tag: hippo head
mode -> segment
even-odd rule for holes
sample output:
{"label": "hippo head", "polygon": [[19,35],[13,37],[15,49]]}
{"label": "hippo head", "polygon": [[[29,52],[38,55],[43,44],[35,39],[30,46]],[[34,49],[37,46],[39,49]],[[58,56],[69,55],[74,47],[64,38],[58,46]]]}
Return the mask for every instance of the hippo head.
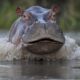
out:
{"label": "hippo head", "polygon": [[21,19],[26,23],[26,27],[24,33],[22,37],[23,47],[27,48],[25,49],[32,53],[41,55],[44,54],[48,54],[53,53],[57,51],[61,48],[65,41],[63,34],[61,30],[56,21],[56,15],[57,15],[59,11],[56,6],[54,9],[54,7],[50,9],[46,9],[38,6],[33,6],[25,10],[20,14],[18,14],[22,16]]}

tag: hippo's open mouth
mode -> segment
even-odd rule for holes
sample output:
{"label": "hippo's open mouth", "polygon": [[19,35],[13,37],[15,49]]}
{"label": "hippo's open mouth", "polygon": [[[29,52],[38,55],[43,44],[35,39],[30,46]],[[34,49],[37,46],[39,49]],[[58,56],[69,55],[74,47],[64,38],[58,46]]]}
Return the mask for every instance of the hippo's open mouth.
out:
{"label": "hippo's open mouth", "polygon": [[28,46],[26,47],[28,51],[30,51],[32,53],[41,55],[44,54],[49,54],[54,52],[60,49],[63,44],[64,43],[59,42],[49,38],[42,38],[44,39],[35,40],[37,41],[32,41],[28,42]]}

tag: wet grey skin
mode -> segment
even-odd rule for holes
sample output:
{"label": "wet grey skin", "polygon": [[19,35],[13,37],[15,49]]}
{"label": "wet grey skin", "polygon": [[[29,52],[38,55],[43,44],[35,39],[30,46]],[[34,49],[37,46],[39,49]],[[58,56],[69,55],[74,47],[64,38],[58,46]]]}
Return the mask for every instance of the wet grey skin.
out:
{"label": "wet grey skin", "polygon": [[[22,41],[22,48],[24,51],[24,49],[29,52],[33,54],[41,55],[50,54],[52,53],[53,54],[57,51],[64,45],[65,41],[65,39],[63,33],[58,24],[49,20],[48,19],[47,17],[49,13],[50,9],[46,9],[39,6],[33,6],[29,8],[24,11],[27,12],[31,14],[32,14],[32,16],[28,22],[27,24],[21,20],[21,18],[18,19],[14,24],[15,24],[14,27],[15,27],[17,26],[20,31],[20,33]],[[13,33],[12,32],[12,35],[10,34],[12,38]],[[20,27],[23,26],[22,28]],[[13,30],[11,31],[13,32]]]}

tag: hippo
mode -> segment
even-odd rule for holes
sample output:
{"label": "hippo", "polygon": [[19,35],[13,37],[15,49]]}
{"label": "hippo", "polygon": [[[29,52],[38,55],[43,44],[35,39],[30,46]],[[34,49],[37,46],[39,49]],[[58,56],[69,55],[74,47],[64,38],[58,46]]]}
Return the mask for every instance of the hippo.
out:
{"label": "hippo", "polygon": [[26,53],[26,55],[28,51],[30,54],[34,54],[40,56],[40,55],[43,56],[48,54],[48,55],[52,54],[56,54],[57,51],[61,49],[60,48],[64,45],[65,41],[64,35],[57,22],[57,16],[60,11],[59,12],[59,7],[55,6],[54,5],[51,9],[47,9],[39,6],[33,6],[29,8],[24,10],[18,7],[16,10],[16,12],[19,17],[12,25],[10,30],[9,37],[9,42],[10,42],[17,46],[20,44],[21,44],[22,51]]}

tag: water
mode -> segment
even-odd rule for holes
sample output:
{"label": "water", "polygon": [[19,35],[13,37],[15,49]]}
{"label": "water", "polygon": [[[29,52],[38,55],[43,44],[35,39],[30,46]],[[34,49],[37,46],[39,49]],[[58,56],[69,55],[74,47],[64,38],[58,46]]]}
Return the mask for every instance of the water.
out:
{"label": "water", "polygon": [[[64,79],[62,80],[68,79],[77,80],[75,79],[80,79],[80,60],[78,59],[79,60],[74,60],[75,57],[75,59],[79,57],[79,51],[80,49],[76,43],[75,40],[72,39],[68,37],[65,38],[67,38],[66,40],[66,44],[65,44],[67,51],[63,50],[65,49],[63,47],[61,51],[63,52],[58,51],[60,52],[58,53],[62,53],[66,54],[62,56],[64,56],[67,54],[72,53],[66,57],[68,58],[67,59],[69,60],[58,60],[51,62],[45,62],[47,61],[39,62],[30,61],[24,60],[20,60],[22,61],[18,60],[10,61],[11,60],[13,59],[13,55],[16,59],[16,55],[18,59],[20,52],[18,52],[19,47],[18,49],[15,49],[15,46],[9,43],[6,43],[6,40],[8,39],[1,38],[0,40],[1,44],[0,42],[0,54],[2,53],[1,52],[4,52],[2,56],[1,54],[0,56],[0,80],[47,80],[45,79],[49,80],[53,79],[55,80],[62,79],[60,80]],[[79,36],[75,38],[72,32],[72,36],[71,33],[67,33],[67,35],[69,35],[77,40],[78,40],[80,39],[77,39]],[[4,37],[3,36],[5,37],[5,33],[3,32],[2,31],[0,37]],[[6,52],[8,53],[6,56]],[[9,61],[5,61],[4,60],[8,60]],[[3,60],[3,61],[2,62],[1,60]],[[76,41],[78,42],[80,41]],[[59,54],[58,56],[60,56]],[[67,58],[65,57],[63,57],[65,58]],[[15,54],[16,53],[18,54]]]}
{"label": "water", "polygon": [[62,80],[68,79],[72,79],[77,80],[75,79],[80,79],[80,61],[73,60],[71,61],[57,61],[49,63],[47,62],[35,62],[37,63],[32,62],[22,61],[6,62],[0,62],[0,80],[42,80],[49,79],[47,80],[54,79],[62,79],[60,80],[64,79]]}
{"label": "water", "polygon": [[64,33],[67,35],[74,39],[75,39],[77,44],[80,45],[80,32],[67,32],[69,33]]}

